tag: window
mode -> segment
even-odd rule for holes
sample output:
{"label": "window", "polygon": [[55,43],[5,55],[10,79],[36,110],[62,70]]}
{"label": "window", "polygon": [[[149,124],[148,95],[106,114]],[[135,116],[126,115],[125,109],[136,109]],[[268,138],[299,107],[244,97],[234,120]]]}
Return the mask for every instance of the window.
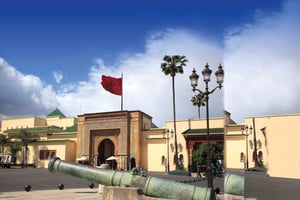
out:
{"label": "window", "polygon": [[133,156],[130,160],[131,169],[135,167],[136,167],[136,160]]}
{"label": "window", "polygon": [[161,165],[166,165],[166,159],[164,155],[161,157]]}
{"label": "window", "polygon": [[184,158],[183,154],[180,154],[179,157],[179,165],[183,165],[184,163]]}
{"label": "window", "polygon": [[40,150],[40,154],[39,159],[42,160],[49,160],[53,158],[56,154],[56,150]]}
{"label": "window", "polygon": [[261,162],[263,161],[263,152],[261,151],[259,151],[258,156],[258,161]]}
{"label": "window", "polygon": [[243,152],[241,152],[240,155],[240,161],[243,162],[245,161],[245,156]]}

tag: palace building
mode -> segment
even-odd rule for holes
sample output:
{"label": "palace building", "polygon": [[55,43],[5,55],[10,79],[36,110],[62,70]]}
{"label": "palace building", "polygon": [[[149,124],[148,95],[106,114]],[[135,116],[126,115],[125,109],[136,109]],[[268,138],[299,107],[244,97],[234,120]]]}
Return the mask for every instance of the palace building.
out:
{"label": "palace building", "polygon": [[[173,121],[166,122],[166,126],[158,129],[152,122],[152,117],[140,111],[123,111],[83,114],[76,117],[67,117],[58,109],[56,109],[44,119],[35,117],[4,119],[2,121],[2,133],[8,136],[17,135],[22,129],[40,137],[37,141],[28,143],[28,149],[26,157],[26,162],[30,165],[34,165],[38,167],[46,168],[50,159],[54,156],[73,162],[78,162],[88,164],[94,166],[98,166],[104,163],[110,163],[114,162],[117,169],[123,170],[127,170],[133,167],[141,167],[149,171],[166,171],[168,163],[170,171],[175,169],[174,157],[175,153],[175,144],[173,131]],[[178,154],[182,167],[191,170],[193,165],[192,152],[201,143],[206,142],[206,120],[191,119],[177,121],[177,134]],[[220,143],[224,143],[224,119],[222,117],[211,120],[211,129],[212,141],[216,141]],[[16,164],[21,164],[24,160],[24,146],[23,149],[16,154]],[[5,151],[10,151],[7,143]],[[166,136],[166,130],[170,133]]]}
{"label": "palace building", "polygon": [[[152,117],[141,111],[120,111],[82,114],[75,117],[66,117],[58,108],[44,118],[34,117],[3,119],[0,133],[8,137],[20,134],[21,130],[28,132],[32,135],[39,135],[38,141],[27,141],[27,152],[24,145],[13,156],[16,164],[21,165],[25,159],[27,164],[46,169],[51,158],[57,156],[64,160],[86,164],[97,167],[104,163],[110,164],[112,168],[119,170],[129,170],[134,167],[141,167],[148,171],[162,172],[175,170],[175,137],[173,121],[167,121],[165,126],[158,128],[152,122]],[[222,145],[223,149],[221,158],[225,168],[249,169],[257,166],[267,168],[268,175],[276,177],[300,178],[300,152],[296,150],[297,142],[300,137],[300,115],[285,115],[250,117],[245,118],[243,123],[237,124],[230,117],[230,113],[225,111],[223,117],[209,118],[211,143]],[[178,155],[180,166],[190,172],[196,172],[198,166],[193,155],[200,145],[207,143],[206,119],[188,119],[176,121]],[[1,153],[12,153],[10,145],[17,142],[17,139],[12,139],[7,143],[3,143],[0,149]]]}
{"label": "palace building", "polygon": [[[39,167],[43,168],[48,166],[49,159],[56,155],[60,157],[65,160],[76,161],[76,151],[77,129],[77,118],[73,117],[66,117],[59,109],[55,109],[54,111],[47,115],[46,119],[35,117],[16,118],[8,119],[3,119],[1,124],[2,124],[1,130],[3,135],[4,133],[8,137],[13,136],[17,136],[22,129],[34,136],[38,135],[39,136],[38,140],[32,143],[28,142],[27,154],[25,157],[25,146],[19,151],[14,155],[16,164],[22,164],[26,157],[26,163]],[[10,152],[9,143],[7,143],[4,148],[6,152]],[[12,143],[17,142],[17,139],[13,139],[9,142]],[[29,138],[22,138],[23,143]]]}

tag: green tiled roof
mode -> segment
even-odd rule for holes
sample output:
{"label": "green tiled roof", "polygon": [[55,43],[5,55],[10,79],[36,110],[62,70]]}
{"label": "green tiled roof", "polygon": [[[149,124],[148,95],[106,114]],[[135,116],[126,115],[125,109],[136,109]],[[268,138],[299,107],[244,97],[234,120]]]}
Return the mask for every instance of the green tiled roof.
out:
{"label": "green tiled roof", "polygon": [[56,116],[60,117],[64,117],[65,118],[66,117],[57,107],[54,111],[47,115],[47,117],[58,117]]}
{"label": "green tiled roof", "polygon": [[65,132],[77,132],[77,126],[75,123],[75,125],[68,127],[67,126]]}
{"label": "green tiled roof", "polygon": [[[207,134],[207,129],[205,128],[203,129],[188,129],[181,134],[185,135],[202,135]],[[223,134],[224,132],[224,128],[210,128],[209,130],[210,134]]]}
{"label": "green tiled roof", "polygon": [[152,122],[151,123],[151,128],[158,128],[157,125]]}
{"label": "green tiled roof", "polygon": [[48,138],[49,137],[64,136],[69,137],[73,135],[75,135],[76,137],[77,133],[78,132],[61,132],[59,133],[54,133],[48,134]]}
{"label": "green tiled roof", "polygon": [[75,143],[75,141],[66,139],[64,140],[40,140],[36,142],[41,143],[59,143],[70,142]]}

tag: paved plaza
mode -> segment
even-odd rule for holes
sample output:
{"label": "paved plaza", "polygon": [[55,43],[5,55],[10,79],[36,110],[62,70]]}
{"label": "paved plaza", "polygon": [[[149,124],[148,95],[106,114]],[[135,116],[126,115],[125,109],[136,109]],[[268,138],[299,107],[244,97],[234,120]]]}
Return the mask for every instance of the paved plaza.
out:
{"label": "paved plaza", "polygon": [[[0,168],[0,199],[41,199],[45,200],[49,199],[62,199],[66,200],[71,199],[79,200],[80,199],[84,200],[86,199],[95,200],[93,199],[102,200],[102,195],[98,192],[99,190],[98,185],[95,184],[95,187],[91,189],[89,186],[91,184],[88,181],[67,175],[58,173],[52,174],[47,169],[25,168],[24,169],[16,168],[6,169]],[[195,178],[184,176],[179,176],[167,175],[164,173],[150,173],[149,175],[161,178],[166,179],[183,182],[199,186],[206,187],[207,182],[204,180],[195,181]],[[223,186],[224,178],[214,178],[214,186],[219,188],[223,191]],[[27,192],[24,190],[24,186],[27,184],[31,185],[31,191]],[[59,191],[58,186],[59,184],[64,184],[64,189]]]}
{"label": "paved plaza", "polygon": [[[98,188],[97,186],[91,189],[89,186],[90,182],[62,174],[54,174],[50,173],[47,169],[36,169],[32,168],[16,169],[12,168],[10,169],[6,169],[0,168],[0,199],[12,199],[17,200],[32,199],[36,200],[37,199],[45,200],[50,199],[82,200],[101,200],[101,194],[98,193]],[[24,190],[24,186],[28,184],[31,185],[31,189],[28,193]],[[58,186],[59,184],[64,184],[64,189],[59,191]]]}
{"label": "paved plaza", "polygon": [[245,197],[247,198],[251,198],[255,197],[258,200],[285,200],[300,199],[300,194],[299,196],[300,188],[300,179],[294,179],[278,178],[268,177],[265,172],[253,171],[246,171],[245,174]]}
{"label": "paved plaza", "polygon": [[102,194],[99,194],[97,189],[72,188],[71,189],[69,188],[70,189],[59,190],[55,189],[49,190],[33,190],[29,192],[20,191],[0,193],[0,199],[7,200],[5,199],[22,200],[74,200],[101,200],[102,198]]}
{"label": "paved plaza", "polygon": [[[6,169],[0,168],[0,199],[23,199],[39,199],[48,200],[62,199],[67,200],[71,199],[76,200],[102,200],[102,195],[98,192],[99,190],[97,183],[94,188],[89,188],[90,182],[78,178],[63,174],[51,174],[47,169],[23,168],[25,169],[16,168]],[[245,175],[246,182],[245,183],[245,195],[246,199],[266,200],[299,199],[300,183],[300,179],[292,179],[272,178],[268,177],[264,172],[245,172],[242,170],[228,170],[229,172],[240,175]],[[194,177],[166,175],[165,173],[149,173],[149,175],[165,179],[183,182],[194,185],[206,187],[207,182],[205,180],[196,182]],[[220,188],[221,192],[223,191],[224,178],[214,178],[214,188]],[[31,191],[27,192],[23,188],[27,184],[31,185]],[[59,191],[58,187],[59,184],[64,184],[64,189]]]}

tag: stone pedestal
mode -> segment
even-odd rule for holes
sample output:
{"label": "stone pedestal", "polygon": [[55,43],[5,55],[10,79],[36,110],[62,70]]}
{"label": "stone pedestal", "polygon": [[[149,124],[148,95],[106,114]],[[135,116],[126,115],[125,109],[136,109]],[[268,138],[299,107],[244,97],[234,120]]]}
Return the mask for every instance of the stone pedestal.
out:
{"label": "stone pedestal", "polygon": [[101,184],[99,184],[98,191],[99,194],[103,194],[104,188],[105,186]]}
{"label": "stone pedestal", "polygon": [[[103,191],[103,200],[122,200],[126,199],[135,200],[169,200],[171,199],[158,198],[145,196],[140,189],[131,187],[120,187],[108,186],[104,186]],[[100,185],[99,186],[100,188]]]}

